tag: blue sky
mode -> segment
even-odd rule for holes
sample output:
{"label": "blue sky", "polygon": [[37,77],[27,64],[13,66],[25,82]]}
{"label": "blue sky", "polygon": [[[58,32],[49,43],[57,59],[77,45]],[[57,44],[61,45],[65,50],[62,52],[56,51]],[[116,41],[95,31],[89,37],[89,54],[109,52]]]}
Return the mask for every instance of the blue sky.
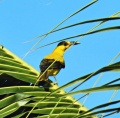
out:
{"label": "blue sky", "polygon": [[[22,58],[27,51],[40,39],[38,38],[31,42],[23,44],[24,41],[30,40],[43,34],[48,32],[52,29],[68,16],[92,1],[93,0],[87,0],[83,1],[77,0],[45,0],[0,0],[0,44],[7,48],[21,58]],[[120,30],[108,31],[110,32],[99,33],[82,37],[79,41],[82,44],[73,47],[68,50],[65,54],[66,68],[62,70],[57,76],[58,82],[60,86],[72,80],[101,68],[102,67],[108,65],[113,58],[120,52]],[[65,26],[75,23],[87,20],[108,17],[120,11],[120,5],[119,0],[97,0],[99,1],[89,7],[68,20],[58,28]],[[99,23],[92,23],[90,24],[83,25],[48,35],[45,39],[40,42],[35,48],[49,43],[55,41],[71,36],[77,35],[78,34],[85,33]],[[55,44],[42,48],[31,53],[23,59],[32,66],[39,71],[39,64],[43,57],[48,54],[51,53],[57,44]],[[97,96],[102,99],[99,99],[94,96],[96,94],[91,94],[86,103],[85,104],[88,108],[92,108],[93,102],[91,105],[91,101],[94,102],[94,105],[98,105],[101,101],[108,102],[110,97],[113,92],[107,93],[101,93]],[[97,85],[99,86],[103,84],[104,82],[108,82],[116,78],[120,77],[120,73],[105,73],[102,78]],[[120,20],[113,20],[115,21],[110,21],[100,26],[98,29],[111,26],[115,26],[120,25]],[[98,76],[96,76],[83,86],[78,89],[88,88],[92,87],[95,81]],[[114,100],[120,99],[120,92],[118,92]],[[120,57],[115,60],[115,62],[120,61]],[[74,39],[71,39],[71,41],[80,39],[78,38]],[[80,97],[80,95],[75,95],[76,98]],[[106,95],[104,99],[100,96]]]}

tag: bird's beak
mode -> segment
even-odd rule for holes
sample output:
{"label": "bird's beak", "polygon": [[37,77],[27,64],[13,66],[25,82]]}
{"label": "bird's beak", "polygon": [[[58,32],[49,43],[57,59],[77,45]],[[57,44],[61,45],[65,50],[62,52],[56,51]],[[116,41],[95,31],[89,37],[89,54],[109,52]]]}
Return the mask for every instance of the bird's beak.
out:
{"label": "bird's beak", "polygon": [[70,44],[72,45],[76,45],[81,44],[77,41],[71,41]]}

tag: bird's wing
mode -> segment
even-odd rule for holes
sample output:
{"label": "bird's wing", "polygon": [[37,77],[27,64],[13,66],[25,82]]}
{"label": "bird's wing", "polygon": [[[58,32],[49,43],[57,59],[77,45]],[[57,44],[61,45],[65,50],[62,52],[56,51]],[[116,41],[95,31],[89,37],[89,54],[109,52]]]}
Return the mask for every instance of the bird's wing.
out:
{"label": "bird's wing", "polygon": [[[52,66],[48,69],[58,69],[65,68],[65,64],[64,59],[62,62],[58,61],[56,61],[53,59],[43,59],[40,64],[40,68],[41,72],[44,72],[50,65]],[[54,61],[55,61],[55,62],[54,63]]]}

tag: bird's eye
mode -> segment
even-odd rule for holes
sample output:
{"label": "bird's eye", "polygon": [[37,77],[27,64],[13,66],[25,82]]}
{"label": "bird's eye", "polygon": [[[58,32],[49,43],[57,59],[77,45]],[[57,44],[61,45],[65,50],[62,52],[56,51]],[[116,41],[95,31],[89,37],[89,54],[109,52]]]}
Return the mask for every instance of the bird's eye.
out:
{"label": "bird's eye", "polygon": [[69,45],[65,42],[64,45],[65,46]]}

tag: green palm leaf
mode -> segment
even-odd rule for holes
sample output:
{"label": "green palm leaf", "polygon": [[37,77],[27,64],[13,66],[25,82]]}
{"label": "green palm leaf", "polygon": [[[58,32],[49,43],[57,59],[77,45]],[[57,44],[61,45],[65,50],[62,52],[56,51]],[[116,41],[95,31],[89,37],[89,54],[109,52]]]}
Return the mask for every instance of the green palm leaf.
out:
{"label": "green palm leaf", "polygon": [[73,92],[71,92],[63,96],[64,97],[71,95],[83,93],[88,93],[97,92],[104,91],[115,90],[119,90],[120,88],[120,84],[118,84],[114,85],[104,86],[92,88],[88,89],[80,90]]}
{"label": "green palm leaf", "polygon": [[[80,85],[91,78],[92,77],[100,73],[110,71],[116,71],[114,72],[119,71],[120,71],[120,62],[116,62],[118,63],[112,64],[110,65],[102,68],[96,71],[86,75],[82,77],[76,79],[62,86],[55,90],[56,91],[51,92],[51,94],[53,94],[67,87],[71,86],[76,83],[81,82],[83,83],[80,83]],[[76,88],[75,86],[74,90]]]}
{"label": "green palm leaf", "polygon": [[[113,16],[115,17],[103,18],[97,19],[89,20],[77,23],[67,26],[60,28],[56,30],[54,30],[51,32],[49,32],[40,36],[39,37],[39,38],[52,33],[62,30],[73,27],[85,24],[89,23],[100,22],[100,21],[104,22],[114,20],[120,20],[120,17],[118,16]],[[86,33],[86,35],[87,35],[87,34]]]}

